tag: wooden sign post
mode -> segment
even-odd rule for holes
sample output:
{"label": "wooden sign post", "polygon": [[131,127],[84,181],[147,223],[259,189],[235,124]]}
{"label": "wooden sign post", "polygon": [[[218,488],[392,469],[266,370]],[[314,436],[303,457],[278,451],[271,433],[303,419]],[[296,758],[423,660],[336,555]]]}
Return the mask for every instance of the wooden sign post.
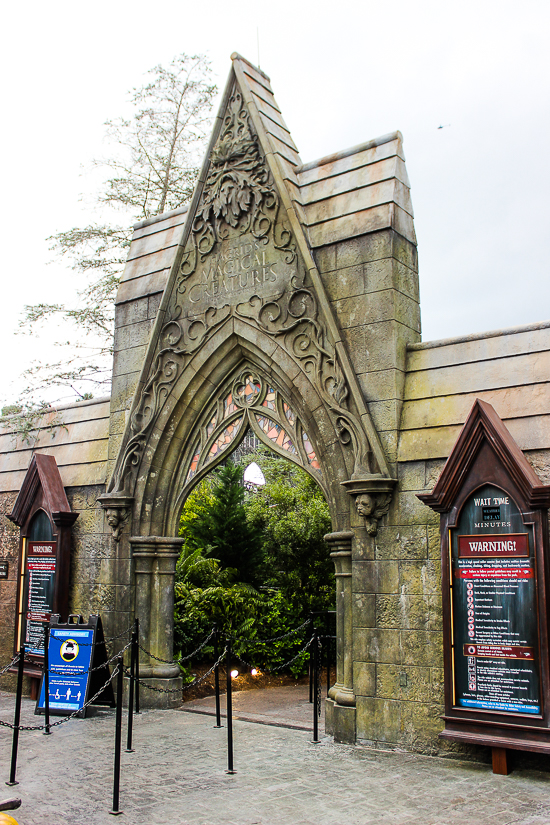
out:
{"label": "wooden sign post", "polygon": [[426,504],[440,513],[442,563],[445,693],[445,728],[440,737],[455,741],[492,747],[494,773],[508,774],[507,751],[513,749],[550,753],[550,676],[548,650],[548,508],[550,504],[550,486],[543,485],[491,405],[477,399],[432,493],[418,496]]}

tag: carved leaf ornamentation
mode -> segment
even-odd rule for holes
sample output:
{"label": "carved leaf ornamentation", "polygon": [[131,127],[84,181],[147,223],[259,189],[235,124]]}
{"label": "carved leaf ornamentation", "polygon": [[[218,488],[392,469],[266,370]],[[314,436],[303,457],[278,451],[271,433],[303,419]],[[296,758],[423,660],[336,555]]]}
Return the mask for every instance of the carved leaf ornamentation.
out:
{"label": "carved leaf ornamentation", "polygon": [[189,357],[198,350],[213,331],[226,321],[230,314],[229,307],[216,308],[210,307],[202,316],[189,319],[180,317],[181,309],[177,308],[176,315],[166,322],[161,331],[159,341],[160,349],[156,356],[147,382],[140,395],[138,403],[132,412],[130,422],[131,434],[110,487],[110,491],[124,491],[127,478],[133,468],[139,466],[149,432],[173,386],[181,374]]}
{"label": "carved leaf ornamentation", "polygon": [[[219,136],[210,156],[205,180],[169,300],[169,313],[159,335],[146,380],[130,416],[129,435],[109,488],[109,492],[125,492],[134,471],[140,464],[151,431],[168,397],[192,355],[204,344],[218,327],[234,314],[257,326],[269,336],[282,338],[287,351],[299,362],[314,384],[332,416],[341,443],[352,448],[355,463],[354,474],[370,472],[371,450],[359,417],[350,408],[350,389],[339,360],[337,347],[330,341],[313,292],[304,286],[303,264],[297,253],[295,239],[288,224],[270,171],[240,92],[236,85],[230,97]],[[244,303],[213,306],[216,301],[213,292],[208,293],[198,278],[205,277],[206,266],[215,271],[224,248],[243,236],[248,244],[251,237],[264,248],[275,247],[284,263],[277,264],[286,269],[287,285],[277,297],[261,297],[255,293]],[[275,281],[277,273],[262,252],[258,252],[258,272],[262,273],[264,287]],[[198,287],[206,301],[198,306],[190,296]],[[214,250],[215,254],[205,267],[201,267]],[[188,281],[196,273],[195,283]]]}
{"label": "carved leaf ornamentation", "polygon": [[240,92],[235,90],[231,96],[221,132],[211,155],[206,181],[198,209],[179,269],[179,290],[184,291],[181,284],[193,274],[199,261],[203,262],[212,251],[218,241],[227,238],[230,229],[237,229],[242,236],[249,232],[257,239],[267,238],[270,234],[275,247],[286,252],[286,262],[291,263],[296,256],[296,248],[291,231],[279,214],[279,199]]}
{"label": "carved leaf ornamentation", "polygon": [[352,448],[354,455],[354,473],[371,473],[371,449],[359,419],[349,408],[350,391],[335,348],[329,342],[325,327],[319,317],[317,302],[313,291],[301,286],[291,291],[282,292],[278,297],[264,302],[259,296],[254,296],[247,302],[236,306],[235,314],[243,318],[254,321],[269,336],[282,338],[286,349],[298,360],[317,388],[327,407],[333,413],[340,442]]}

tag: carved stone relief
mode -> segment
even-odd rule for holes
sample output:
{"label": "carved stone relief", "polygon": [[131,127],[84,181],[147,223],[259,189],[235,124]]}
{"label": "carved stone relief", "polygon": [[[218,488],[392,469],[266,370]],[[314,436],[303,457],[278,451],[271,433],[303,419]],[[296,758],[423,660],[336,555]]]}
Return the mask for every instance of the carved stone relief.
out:
{"label": "carved stone relief", "polygon": [[378,495],[366,493],[362,493],[356,497],[355,502],[357,513],[364,519],[367,532],[370,536],[375,536],[378,531],[378,522],[388,511],[392,496],[392,493],[378,494]]}
{"label": "carved stone relief", "polygon": [[160,333],[150,371],[130,418],[130,433],[110,486],[109,493],[123,495],[131,492],[130,479],[140,463],[151,429],[172,389],[193,356],[230,317],[235,316],[279,341],[307,375],[330,414],[340,443],[349,449],[355,477],[376,474],[370,446],[359,416],[354,408],[348,383],[335,344],[331,339],[280,202],[280,198],[237,85],[230,98],[220,133],[211,155],[204,187],[190,228],[166,310],[166,319]]}

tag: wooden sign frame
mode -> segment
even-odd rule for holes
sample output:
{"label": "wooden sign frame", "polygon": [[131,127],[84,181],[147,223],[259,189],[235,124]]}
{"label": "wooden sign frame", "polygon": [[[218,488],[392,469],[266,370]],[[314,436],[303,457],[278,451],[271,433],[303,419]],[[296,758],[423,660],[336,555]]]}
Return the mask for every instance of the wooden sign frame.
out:
{"label": "wooden sign frame", "polygon": [[[542,483],[491,405],[477,399],[432,493],[418,495],[419,499],[440,514],[441,545],[445,713],[445,729],[439,736],[452,741],[488,746],[493,749],[493,772],[508,774],[507,752],[509,748],[550,754],[550,687],[548,599],[549,574],[548,511],[550,504],[550,487]],[[540,697],[540,704],[533,704],[532,713],[516,711],[522,705],[512,705],[504,711],[505,702],[470,703],[479,707],[463,707],[457,700],[457,676],[454,665],[457,649],[454,645],[458,629],[453,627],[453,586],[456,610],[458,587],[455,578],[487,574],[482,572],[457,570],[457,542],[461,540],[463,557],[469,542],[472,556],[480,551],[504,558],[513,555],[524,558],[531,553],[524,575],[535,580],[529,586],[537,623],[537,650],[529,648],[535,666],[529,673],[537,673],[534,693]],[[520,525],[519,533],[532,538],[517,540],[507,522],[497,522],[501,531],[491,529],[491,521],[476,523],[476,536],[458,535],[460,525],[467,521],[465,508],[482,502],[473,498],[477,491],[490,488],[502,491],[502,500],[508,498],[516,507],[514,525]],[[491,512],[491,499],[485,509],[487,518],[497,517],[496,508]],[[471,628],[472,642],[478,641],[477,626]],[[521,560],[501,562],[517,567]],[[474,539],[485,539],[487,546],[479,545]],[[476,558],[472,564],[484,564]]]}
{"label": "wooden sign frame", "polygon": [[[37,453],[33,456],[12,511],[7,517],[20,528],[19,570],[17,596],[17,612],[14,639],[14,653],[18,652],[22,643],[26,643],[23,637],[23,612],[27,609],[23,603],[26,581],[28,576],[27,565],[29,544],[28,535],[34,518],[41,510],[45,513],[52,526],[52,541],[44,540],[43,545],[55,544],[54,566],[55,571],[52,610],[45,616],[43,624],[49,622],[51,614],[68,615],[70,561],[72,526],[78,517],[78,513],[71,511],[56,461],[54,457]],[[31,697],[35,699],[39,680],[42,674],[43,655],[31,652],[25,665],[24,674],[32,678],[31,689]]]}

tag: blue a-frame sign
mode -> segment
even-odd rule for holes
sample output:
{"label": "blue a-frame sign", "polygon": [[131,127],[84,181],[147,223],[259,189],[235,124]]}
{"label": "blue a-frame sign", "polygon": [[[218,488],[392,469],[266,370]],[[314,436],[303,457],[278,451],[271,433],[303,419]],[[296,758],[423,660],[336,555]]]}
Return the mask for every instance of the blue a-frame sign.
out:
{"label": "blue a-frame sign", "polygon": [[[81,616],[70,616],[67,623],[59,623],[59,615],[51,615],[48,651],[49,670],[48,689],[50,714],[55,715],[66,715],[80,711],[79,715],[86,716],[86,703],[107,681],[110,675],[101,620],[99,616],[90,616],[88,623],[84,623]],[[92,704],[115,706],[112,684],[110,682]],[[35,713],[39,714],[45,711],[45,680],[43,676]]]}

